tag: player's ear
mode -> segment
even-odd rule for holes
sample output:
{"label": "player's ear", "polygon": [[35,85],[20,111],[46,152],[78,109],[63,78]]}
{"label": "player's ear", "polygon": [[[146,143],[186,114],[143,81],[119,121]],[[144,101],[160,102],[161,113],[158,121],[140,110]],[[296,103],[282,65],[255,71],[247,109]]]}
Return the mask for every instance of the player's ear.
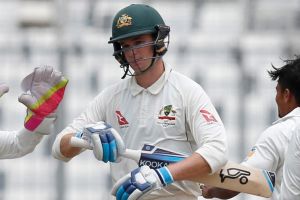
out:
{"label": "player's ear", "polygon": [[291,101],[291,100],[293,96],[291,92],[288,88],[285,88],[283,91],[283,97],[285,102],[287,102]]}
{"label": "player's ear", "polygon": [[288,103],[291,103],[297,105],[297,102],[295,96],[291,91],[291,90],[287,88],[285,89],[284,89],[283,93],[284,101]]}

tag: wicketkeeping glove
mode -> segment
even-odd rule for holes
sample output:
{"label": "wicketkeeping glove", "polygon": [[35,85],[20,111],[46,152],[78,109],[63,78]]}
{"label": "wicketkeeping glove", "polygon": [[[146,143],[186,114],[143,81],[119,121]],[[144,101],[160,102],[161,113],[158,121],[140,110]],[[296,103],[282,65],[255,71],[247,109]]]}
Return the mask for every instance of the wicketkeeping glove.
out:
{"label": "wicketkeeping glove", "polygon": [[21,84],[22,91],[26,92],[19,97],[19,101],[24,104],[27,108],[27,114],[24,125],[27,130],[33,131],[40,125],[44,118],[50,115],[52,116],[63,98],[66,85],[67,85],[68,81],[62,74],[61,72],[55,70],[49,66],[42,67],[34,68],[34,72],[25,77]]}
{"label": "wicketkeeping glove", "polygon": [[163,167],[158,169],[151,169],[145,165],[134,170],[122,178],[113,186],[112,193],[116,198],[116,200],[128,200],[126,199],[135,200],[141,198],[154,191],[160,189],[165,186],[174,182],[173,178],[167,167]]}
{"label": "wicketkeeping glove", "polygon": [[108,161],[113,162],[118,162],[119,160],[120,154],[124,153],[126,148],[122,139],[118,132],[114,129],[108,124],[104,122],[98,122],[95,124],[90,124],[86,126],[84,128],[82,133],[77,133],[76,136],[87,141],[90,145],[93,150],[93,153],[96,159],[101,161],[108,162]]}
{"label": "wicketkeeping glove", "polygon": [[4,83],[0,83],[0,97],[4,94],[8,92],[9,91],[9,87]]}

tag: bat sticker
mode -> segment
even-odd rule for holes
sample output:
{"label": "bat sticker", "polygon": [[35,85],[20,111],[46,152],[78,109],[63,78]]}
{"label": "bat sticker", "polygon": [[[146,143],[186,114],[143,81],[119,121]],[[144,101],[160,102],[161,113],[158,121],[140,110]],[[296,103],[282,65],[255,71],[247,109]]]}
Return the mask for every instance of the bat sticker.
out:
{"label": "bat sticker", "polygon": [[164,149],[159,148],[152,145],[145,144],[143,147],[140,159],[138,163],[139,167],[140,166],[146,165],[153,169],[158,169],[158,168],[166,166],[172,163],[175,163],[180,161],[186,158],[188,156],[169,151]]}

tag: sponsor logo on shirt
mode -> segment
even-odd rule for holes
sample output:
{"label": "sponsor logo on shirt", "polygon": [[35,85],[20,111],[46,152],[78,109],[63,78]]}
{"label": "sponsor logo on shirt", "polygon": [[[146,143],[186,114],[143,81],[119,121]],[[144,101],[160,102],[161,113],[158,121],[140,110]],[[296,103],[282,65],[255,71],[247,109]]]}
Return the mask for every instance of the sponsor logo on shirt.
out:
{"label": "sponsor logo on shirt", "polygon": [[164,106],[162,107],[164,108],[160,109],[158,117],[158,122],[156,122],[164,127],[173,126],[175,126],[176,116],[176,112],[172,105],[166,105],[168,106]]}
{"label": "sponsor logo on shirt", "polygon": [[207,122],[217,122],[217,121],[213,115],[209,112],[206,110],[202,109],[201,111],[200,109],[200,112]]}
{"label": "sponsor logo on shirt", "polygon": [[115,111],[118,121],[118,122],[120,126],[120,128],[124,128],[128,127],[128,123],[129,124],[125,117],[122,115],[120,111]]}

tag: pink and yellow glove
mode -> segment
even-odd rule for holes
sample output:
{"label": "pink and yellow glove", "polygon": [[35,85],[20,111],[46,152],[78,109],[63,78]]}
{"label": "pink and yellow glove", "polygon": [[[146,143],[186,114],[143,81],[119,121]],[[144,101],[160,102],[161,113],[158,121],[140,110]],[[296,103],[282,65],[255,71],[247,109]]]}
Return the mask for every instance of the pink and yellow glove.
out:
{"label": "pink and yellow glove", "polygon": [[52,116],[63,98],[66,85],[67,85],[68,81],[62,74],[61,72],[55,70],[49,66],[44,66],[33,69],[35,71],[24,78],[21,84],[22,90],[27,93],[22,94],[19,98],[19,102],[23,103],[27,108],[27,115],[25,119],[24,125],[27,130],[33,131],[40,125],[44,118],[48,116]]}

